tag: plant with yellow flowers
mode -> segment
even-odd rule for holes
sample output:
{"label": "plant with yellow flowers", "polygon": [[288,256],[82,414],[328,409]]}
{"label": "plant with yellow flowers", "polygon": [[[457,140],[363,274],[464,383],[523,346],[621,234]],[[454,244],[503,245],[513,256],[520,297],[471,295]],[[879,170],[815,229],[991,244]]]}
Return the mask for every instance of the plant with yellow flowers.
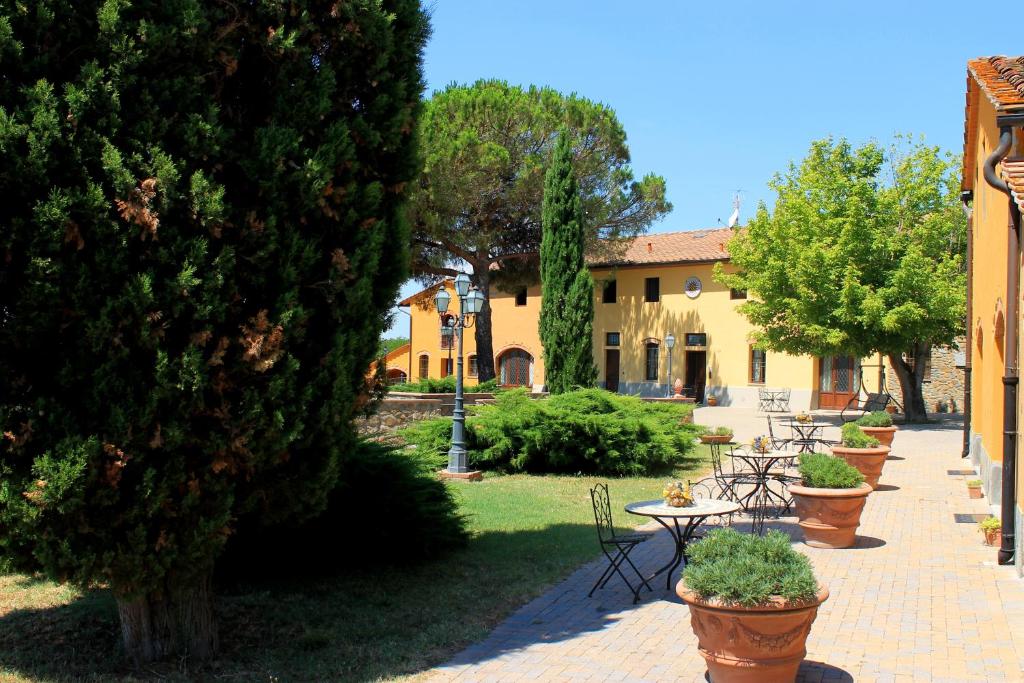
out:
{"label": "plant with yellow flowers", "polygon": [[685,484],[681,481],[667,483],[663,491],[663,498],[666,505],[673,507],[687,507],[693,505],[694,499],[689,485]]}

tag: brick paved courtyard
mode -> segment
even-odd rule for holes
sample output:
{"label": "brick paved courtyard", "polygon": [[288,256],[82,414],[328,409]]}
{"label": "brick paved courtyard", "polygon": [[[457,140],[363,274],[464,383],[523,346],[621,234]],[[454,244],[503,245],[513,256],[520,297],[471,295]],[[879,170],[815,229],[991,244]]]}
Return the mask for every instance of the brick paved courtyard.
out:
{"label": "brick paved courtyard", "polygon": [[[821,550],[795,544],[812,559],[819,580],[830,586],[831,598],[822,606],[808,641],[808,657],[800,673],[800,681],[1024,681],[1024,585],[1012,568],[995,565],[995,549],[984,546],[975,523],[956,522],[956,515],[989,512],[986,500],[968,500],[964,482],[972,476],[956,473],[970,467],[960,456],[961,422],[948,421],[926,427],[900,430],[881,480],[882,486],[870,496],[862,520],[857,547],[844,550]],[[486,681],[552,680],[567,681],[704,681],[706,668],[698,653],[686,606],[660,582],[634,607],[629,593],[617,580],[588,600],[587,593],[604,566],[595,561],[510,616],[483,641],[468,648],[428,675],[429,680]],[[697,422],[733,425],[739,439],[760,431],[765,418],[732,408],[700,409]],[[632,554],[643,571],[658,568],[671,555],[670,540],[663,530]],[[784,518],[772,525],[800,538],[795,518]],[[615,499],[615,486],[610,482],[616,514],[627,501]]]}

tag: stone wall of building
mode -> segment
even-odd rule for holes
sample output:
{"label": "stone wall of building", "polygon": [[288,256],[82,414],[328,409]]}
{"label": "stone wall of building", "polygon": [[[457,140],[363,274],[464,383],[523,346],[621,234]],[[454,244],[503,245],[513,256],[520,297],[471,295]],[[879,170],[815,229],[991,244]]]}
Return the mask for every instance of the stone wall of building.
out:
{"label": "stone wall of building", "polygon": [[[933,347],[931,355],[931,369],[923,384],[923,391],[926,408],[930,412],[962,412],[964,393],[964,351],[950,348]],[[888,392],[903,404],[902,393],[896,373],[891,367],[886,367],[886,381]],[[965,340],[961,338],[957,340],[958,346],[963,346]]]}

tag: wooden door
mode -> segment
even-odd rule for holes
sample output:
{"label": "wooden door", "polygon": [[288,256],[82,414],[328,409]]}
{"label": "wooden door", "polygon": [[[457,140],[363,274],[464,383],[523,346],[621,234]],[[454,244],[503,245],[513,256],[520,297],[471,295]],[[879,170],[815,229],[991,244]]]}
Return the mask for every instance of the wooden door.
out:
{"label": "wooden door", "polygon": [[606,349],[605,354],[605,368],[606,378],[605,382],[607,390],[613,392],[617,393],[619,388],[619,367],[620,351],[617,349]]}
{"label": "wooden door", "polygon": [[852,357],[845,356],[819,358],[819,407],[823,409],[831,409],[840,410],[846,407],[859,392],[859,362]]}
{"label": "wooden door", "polygon": [[685,387],[686,395],[693,397],[697,403],[703,403],[706,381],[706,352],[702,351],[687,351],[685,357],[686,362],[685,375]]}

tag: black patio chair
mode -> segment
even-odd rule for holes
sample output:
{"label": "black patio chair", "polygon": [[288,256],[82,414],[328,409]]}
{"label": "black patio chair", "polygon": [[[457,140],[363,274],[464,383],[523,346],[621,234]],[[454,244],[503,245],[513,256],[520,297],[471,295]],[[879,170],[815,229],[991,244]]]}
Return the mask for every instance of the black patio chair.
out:
{"label": "black patio chair", "polygon": [[783,412],[788,411],[791,397],[791,388],[785,388],[775,392],[773,403],[774,409]]}
{"label": "black patio chair", "polygon": [[[727,487],[723,487],[720,481],[715,476],[711,476],[689,483],[691,494],[697,499],[733,500],[733,494]],[[722,515],[716,515],[715,517],[722,526],[731,526],[734,513],[729,513]]]}
{"label": "black patio chair", "polygon": [[773,449],[780,450],[784,448],[793,442],[793,439],[789,438],[784,438],[775,434],[773,427],[772,416],[766,416],[768,428],[768,435]]}
{"label": "black patio chair", "polygon": [[759,400],[758,410],[762,412],[767,412],[773,410],[774,400],[774,392],[770,392],[764,388],[758,388],[758,402]]}
{"label": "black patio chair", "polygon": [[727,500],[737,501],[739,497],[735,487],[745,484],[751,484],[756,482],[756,478],[752,472],[746,471],[736,466],[736,459],[730,457],[730,462],[727,468],[723,463],[720,444],[712,444],[710,450],[713,469],[713,477],[719,490],[725,495]]}
{"label": "black patio chair", "polygon": [[[629,553],[638,545],[651,537],[643,533],[617,534],[614,527],[608,488],[606,484],[600,483],[590,490],[597,531],[602,552],[608,560],[609,565],[595,583],[588,594],[590,598],[598,588],[603,588],[616,572],[628,586],[634,597],[634,604],[639,601],[639,591],[641,585],[652,591],[651,587],[647,580],[640,572],[629,557]],[[640,584],[635,588],[621,569],[623,563],[629,564],[640,580]]]}

